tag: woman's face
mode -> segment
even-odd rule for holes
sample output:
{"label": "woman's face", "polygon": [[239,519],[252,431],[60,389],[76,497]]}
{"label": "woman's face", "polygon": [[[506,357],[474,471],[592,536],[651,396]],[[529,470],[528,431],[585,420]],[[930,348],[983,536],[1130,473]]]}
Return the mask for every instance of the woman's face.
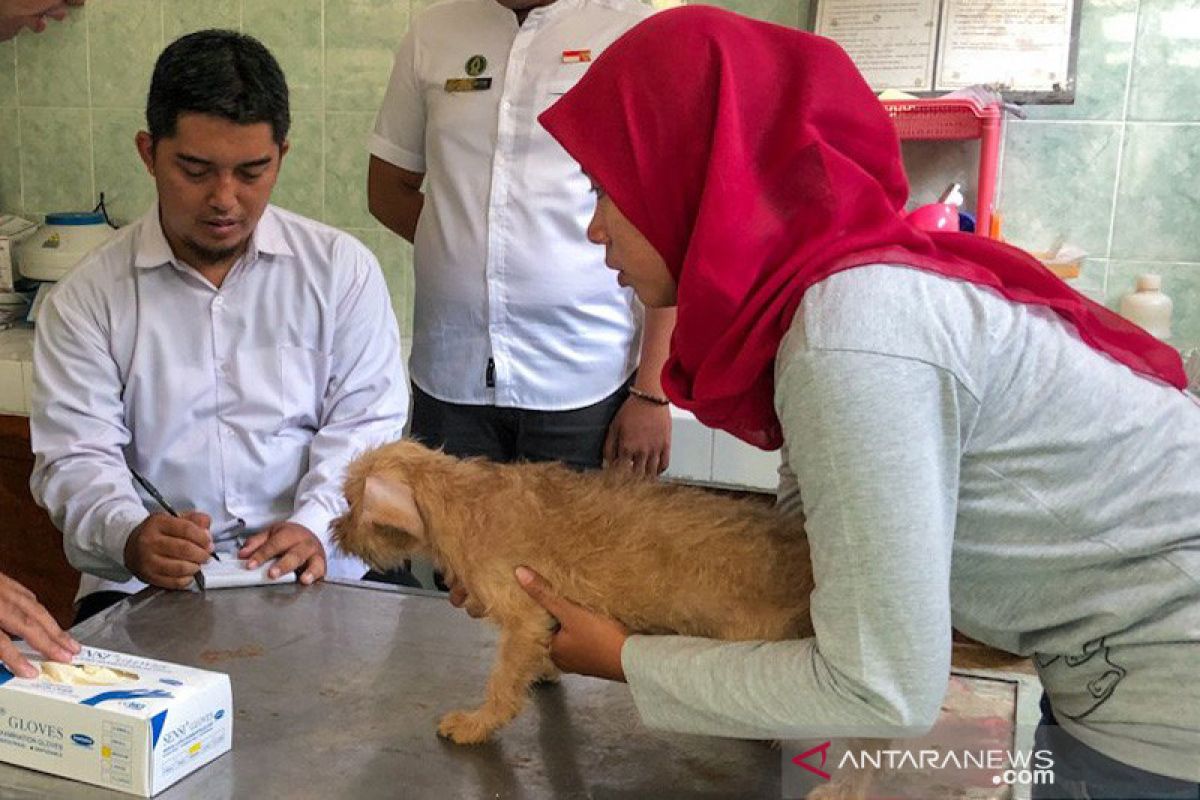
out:
{"label": "woman's face", "polygon": [[588,239],[593,243],[604,245],[606,253],[605,260],[607,266],[617,271],[618,284],[631,287],[643,304],[649,307],[667,307],[676,305],[676,283],[658,252],[621,212],[603,190],[593,182],[593,189],[597,196],[596,209],[587,230]]}

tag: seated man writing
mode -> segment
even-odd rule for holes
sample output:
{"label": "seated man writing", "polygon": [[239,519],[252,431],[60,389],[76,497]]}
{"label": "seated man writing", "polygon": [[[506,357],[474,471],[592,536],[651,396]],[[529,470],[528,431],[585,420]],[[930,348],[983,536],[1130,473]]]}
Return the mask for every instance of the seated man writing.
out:
{"label": "seated man writing", "polygon": [[[186,589],[215,547],[249,560],[251,569],[276,558],[270,577],[295,571],[304,584],[329,576],[360,578],[366,566],[330,551],[328,525],[343,507],[339,484],[344,464],[361,449],[400,437],[409,402],[396,322],[379,265],[363,245],[347,234],[267,204],[288,147],[289,108],[286,81],[274,57],[255,39],[229,31],[201,31],[168,45],[156,63],[147,103],[148,131],[137,134],[137,149],[157,185],[158,205],[84,260],[49,296],[37,326],[31,430],[36,462],[30,489],[62,531],[69,561],[83,572],[78,620],[147,585]],[[174,508],[197,510],[171,517],[135,487],[131,469],[148,478]]]}

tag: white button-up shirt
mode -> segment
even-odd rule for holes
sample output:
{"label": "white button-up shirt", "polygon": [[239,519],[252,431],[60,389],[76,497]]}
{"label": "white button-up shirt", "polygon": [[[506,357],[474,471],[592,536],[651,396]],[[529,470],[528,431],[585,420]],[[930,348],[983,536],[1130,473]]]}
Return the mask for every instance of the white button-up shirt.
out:
{"label": "white button-up shirt", "polygon": [[110,588],[133,592],[142,587],[124,566],[125,540],[158,504],[134,487],[129,466],[147,478],[179,512],[196,508],[212,516],[212,535],[222,553],[267,524],[287,519],[308,528],[325,543],[330,576],[360,578],[367,569],[360,560],[336,555],[329,540],[330,521],[345,509],[340,484],[346,462],[361,449],[400,437],[409,402],[396,321],[379,266],[370,251],[348,234],[270,206],[258,222],[246,252],[218,288],[172,255],[155,210],[125,229],[54,288],[39,315],[35,336],[32,444],[36,459],[30,489],[62,532],[70,563],[85,573],[79,594]]}
{"label": "white button-up shirt", "polygon": [[[414,333],[410,367],[414,382],[431,395],[450,402],[546,410],[574,409],[599,401],[617,389],[637,367],[642,311],[631,291],[620,287],[603,262],[603,249],[586,241],[585,231],[596,201],[580,168],[538,123],[536,117],[574,84],[604,48],[652,11],[634,0],[562,0],[530,11],[523,24],[495,0],[444,0],[417,17],[402,42],[369,146],[371,154],[403,169],[425,174],[425,203],[416,228]],[[485,90],[449,91],[447,80],[491,82]]]}

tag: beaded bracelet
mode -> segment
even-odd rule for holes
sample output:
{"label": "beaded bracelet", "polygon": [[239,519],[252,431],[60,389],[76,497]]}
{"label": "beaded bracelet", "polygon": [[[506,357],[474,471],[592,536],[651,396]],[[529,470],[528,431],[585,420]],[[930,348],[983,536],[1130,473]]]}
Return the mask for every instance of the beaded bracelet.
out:
{"label": "beaded bracelet", "polygon": [[628,389],[629,394],[640,399],[657,405],[664,406],[669,405],[669,400],[664,397],[659,397],[631,386]]}

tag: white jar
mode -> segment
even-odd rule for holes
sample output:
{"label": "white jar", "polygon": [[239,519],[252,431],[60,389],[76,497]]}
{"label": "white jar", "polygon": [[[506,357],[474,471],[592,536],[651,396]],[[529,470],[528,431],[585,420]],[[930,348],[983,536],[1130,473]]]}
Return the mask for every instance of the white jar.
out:
{"label": "white jar", "polygon": [[1162,293],[1161,288],[1162,280],[1159,274],[1141,274],[1136,277],[1136,291],[1124,295],[1120,301],[1119,314],[1138,325],[1157,338],[1165,340],[1171,337],[1171,317],[1173,305],[1169,297]]}
{"label": "white jar", "polygon": [[18,254],[18,269],[23,277],[40,281],[60,281],[92,250],[104,243],[115,234],[115,230],[109,226],[103,214],[96,212],[54,212],[46,215],[45,222],[35,233],[22,241]]}

